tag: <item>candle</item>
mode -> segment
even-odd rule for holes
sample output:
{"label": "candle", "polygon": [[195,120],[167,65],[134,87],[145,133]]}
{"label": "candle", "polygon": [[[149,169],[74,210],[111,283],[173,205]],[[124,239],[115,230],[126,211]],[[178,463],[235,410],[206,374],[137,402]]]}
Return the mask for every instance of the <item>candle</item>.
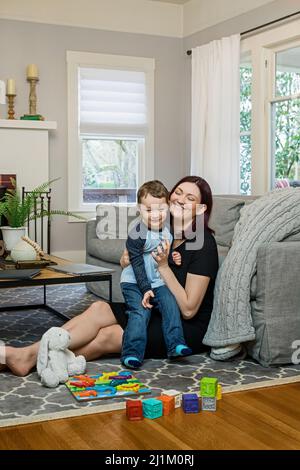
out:
{"label": "candle", "polygon": [[37,79],[39,75],[38,74],[38,70],[37,65],[33,64],[29,64],[31,65],[28,65],[26,70],[27,76],[27,78],[35,78]]}
{"label": "candle", "polygon": [[15,80],[13,79],[8,79],[7,82],[7,89],[6,94],[9,95],[16,95],[16,89]]}

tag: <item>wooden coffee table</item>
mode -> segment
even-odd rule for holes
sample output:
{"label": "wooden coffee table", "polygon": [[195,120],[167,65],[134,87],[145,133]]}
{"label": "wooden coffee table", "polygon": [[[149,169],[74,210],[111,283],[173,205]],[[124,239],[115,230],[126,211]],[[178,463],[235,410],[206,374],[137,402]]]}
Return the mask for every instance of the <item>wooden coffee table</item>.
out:
{"label": "wooden coffee table", "polygon": [[[47,304],[47,285],[64,284],[70,284],[90,282],[96,282],[109,281],[109,301],[112,301],[112,271],[107,273],[98,273],[79,275],[62,273],[53,271],[47,267],[43,267],[38,275],[31,279],[0,279],[0,288],[10,288],[36,286],[43,286],[44,290],[43,295],[43,303],[39,304],[23,305],[9,305],[0,307],[0,312],[5,311],[21,310],[37,308],[43,308],[65,320],[69,320],[71,318],[55,309]],[[67,265],[73,262],[66,260],[54,256],[50,256],[50,259],[59,265]]]}

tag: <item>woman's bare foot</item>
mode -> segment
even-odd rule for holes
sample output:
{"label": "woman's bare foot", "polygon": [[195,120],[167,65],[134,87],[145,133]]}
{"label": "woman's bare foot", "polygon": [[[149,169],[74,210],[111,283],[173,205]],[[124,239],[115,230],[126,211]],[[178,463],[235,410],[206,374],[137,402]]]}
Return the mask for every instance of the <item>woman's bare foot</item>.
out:
{"label": "woman's bare foot", "polygon": [[32,368],[36,365],[36,360],[39,346],[39,342],[23,348],[18,348],[7,346],[6,349],[6,365],[10,370],[15,375],[23,377],[29,374]]}

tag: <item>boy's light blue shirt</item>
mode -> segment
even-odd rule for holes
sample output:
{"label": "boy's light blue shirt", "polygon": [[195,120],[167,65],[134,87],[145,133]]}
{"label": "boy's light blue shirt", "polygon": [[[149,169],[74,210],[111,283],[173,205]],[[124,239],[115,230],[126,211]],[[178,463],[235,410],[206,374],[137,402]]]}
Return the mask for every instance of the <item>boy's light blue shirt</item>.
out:
{"label": "boy's light blue shirt", "polygon": [[[172,244],[172,236],[168,228],[164,227],[161,231],[147,230],[145,240],[143,257],[146,273],[152,289],[162,286],[164,283],[157,268],[157,263],[151,254],[163,240],[169,240]],[[132,283],[137,284],[136,278],[131,264],[122,270],[120,283]]]}

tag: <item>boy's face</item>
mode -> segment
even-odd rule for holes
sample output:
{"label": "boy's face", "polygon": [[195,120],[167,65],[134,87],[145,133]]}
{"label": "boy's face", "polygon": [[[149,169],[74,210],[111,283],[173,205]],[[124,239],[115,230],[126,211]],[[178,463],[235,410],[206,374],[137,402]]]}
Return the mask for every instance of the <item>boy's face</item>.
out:
{"label": "boy's face", "polygon": [[157,198],[151,195],[152,194],[147,194],[147,196],[141,198],[141,202],[139,205],[142,220],[150,229],[155,230],[159,230],[162,226],[167,217],[168,209],[169,207],[165,197],[161,198]]}

